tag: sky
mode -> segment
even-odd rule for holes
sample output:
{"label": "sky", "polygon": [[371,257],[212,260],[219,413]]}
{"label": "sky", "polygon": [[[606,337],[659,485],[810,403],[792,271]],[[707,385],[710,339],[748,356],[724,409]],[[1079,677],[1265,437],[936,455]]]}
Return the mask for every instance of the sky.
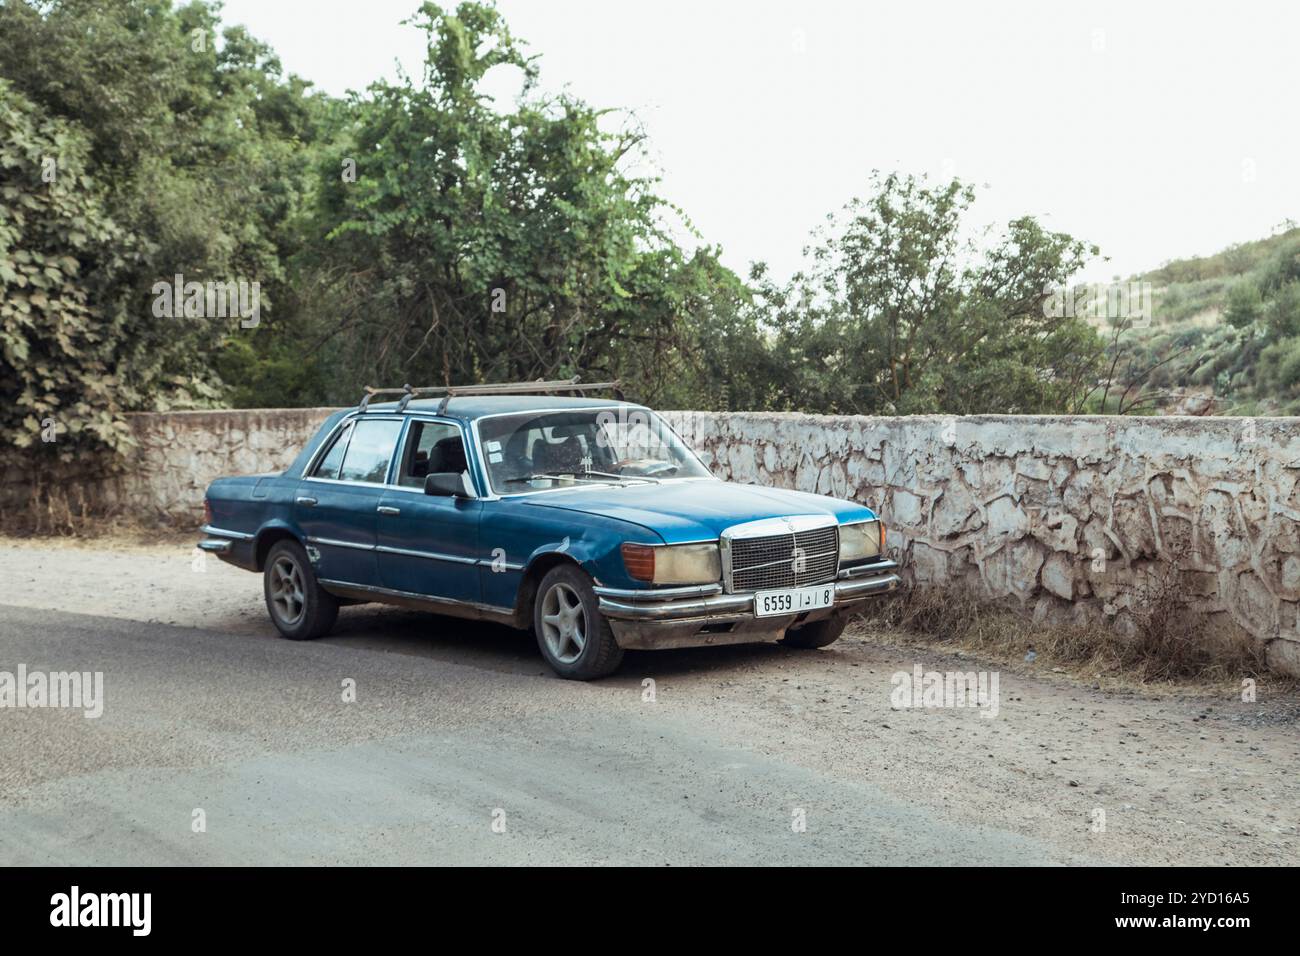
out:
{"label": "sky", "polygon": [[[1102,254],[1083,278],[1101,282],[1271,234],[1288,219],[1300,220],[1300,59],[1293,46],[1300,29],[1300,4],[1289,2],[915,2],[865,3],[831,2],[499,0],[509,26],[540,58],[541,86],[567,90],[596,106],[632,109],[648,134],[651,159],[662,176],[660,194],[683,209],[707,243],[721,246],[723,262],[743,274],[752,260],[766,261],[775,277],[786,278],[800,266],[810,232],[853,197],[866,194],[872,169],[963,179],[979,187],[973,224],[995,225],[1025,214],[1099,246]],[[394,73],[396,63],[420,77],[423,51],[420,32],[402,24],[419,0],[225,0],[223,21],[243,24],[277,50],[285,68],[337,96]],[[509,103],[517,78],[489,75],[492,91]]]}

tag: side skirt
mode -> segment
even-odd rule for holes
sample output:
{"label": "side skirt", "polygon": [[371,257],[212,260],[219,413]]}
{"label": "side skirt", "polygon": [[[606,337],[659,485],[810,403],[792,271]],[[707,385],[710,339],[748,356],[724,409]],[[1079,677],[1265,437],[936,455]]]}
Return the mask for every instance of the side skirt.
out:
{"label": "side skirt", "polygon": [[489,621],[519,628],[514,610],[489,605],[441,598],[385,588],[358,585],[332,580],[319,580],[320,585],[327,591],[338,597],[362,603],[380,603],[466,619]]}

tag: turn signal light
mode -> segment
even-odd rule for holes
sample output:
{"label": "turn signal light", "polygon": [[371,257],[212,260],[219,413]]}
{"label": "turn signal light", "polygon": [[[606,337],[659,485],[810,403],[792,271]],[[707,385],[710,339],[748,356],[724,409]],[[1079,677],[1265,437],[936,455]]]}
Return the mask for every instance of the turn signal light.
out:
{"label": "turn signal light", "polygon": [[625,567],[629,576],[633,579],[648,582],[652,582],[654,578],[655,566],[655,549],[646,545],[626,542],[621,545],[621,551]]}

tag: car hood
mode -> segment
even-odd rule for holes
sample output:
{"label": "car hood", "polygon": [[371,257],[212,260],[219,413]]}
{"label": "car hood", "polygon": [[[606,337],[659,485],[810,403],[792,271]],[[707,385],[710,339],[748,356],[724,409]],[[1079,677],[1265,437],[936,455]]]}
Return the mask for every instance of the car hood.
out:
{"label": "car hood", "polygon": [[809,493],[713,480],[685,480],[651,484],[631,484],[623,486],[588,486],[544,493],[527,499],[528,504],[536,507],[602,515],[642,526],[656,533],[668,544],[717,538],[724,529],[739,523],[766,518],[809,514],[834,516],[841,522],[873,519],[875,515],[871,509],[855,502]]}

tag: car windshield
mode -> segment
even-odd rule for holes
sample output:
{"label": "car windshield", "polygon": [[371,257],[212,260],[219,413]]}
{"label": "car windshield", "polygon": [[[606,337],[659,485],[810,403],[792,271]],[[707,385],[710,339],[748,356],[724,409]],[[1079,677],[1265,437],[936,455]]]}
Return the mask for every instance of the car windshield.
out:
{"label": "car windshield", "polygon": [[491,486],[496,494],[510,494],[592,483],[614,484],[649,483],[667,479],[709,477],[709,472],[661,419],[642,408],[610,408],[597,410],[530,412],[481,419],[478,429]]}

